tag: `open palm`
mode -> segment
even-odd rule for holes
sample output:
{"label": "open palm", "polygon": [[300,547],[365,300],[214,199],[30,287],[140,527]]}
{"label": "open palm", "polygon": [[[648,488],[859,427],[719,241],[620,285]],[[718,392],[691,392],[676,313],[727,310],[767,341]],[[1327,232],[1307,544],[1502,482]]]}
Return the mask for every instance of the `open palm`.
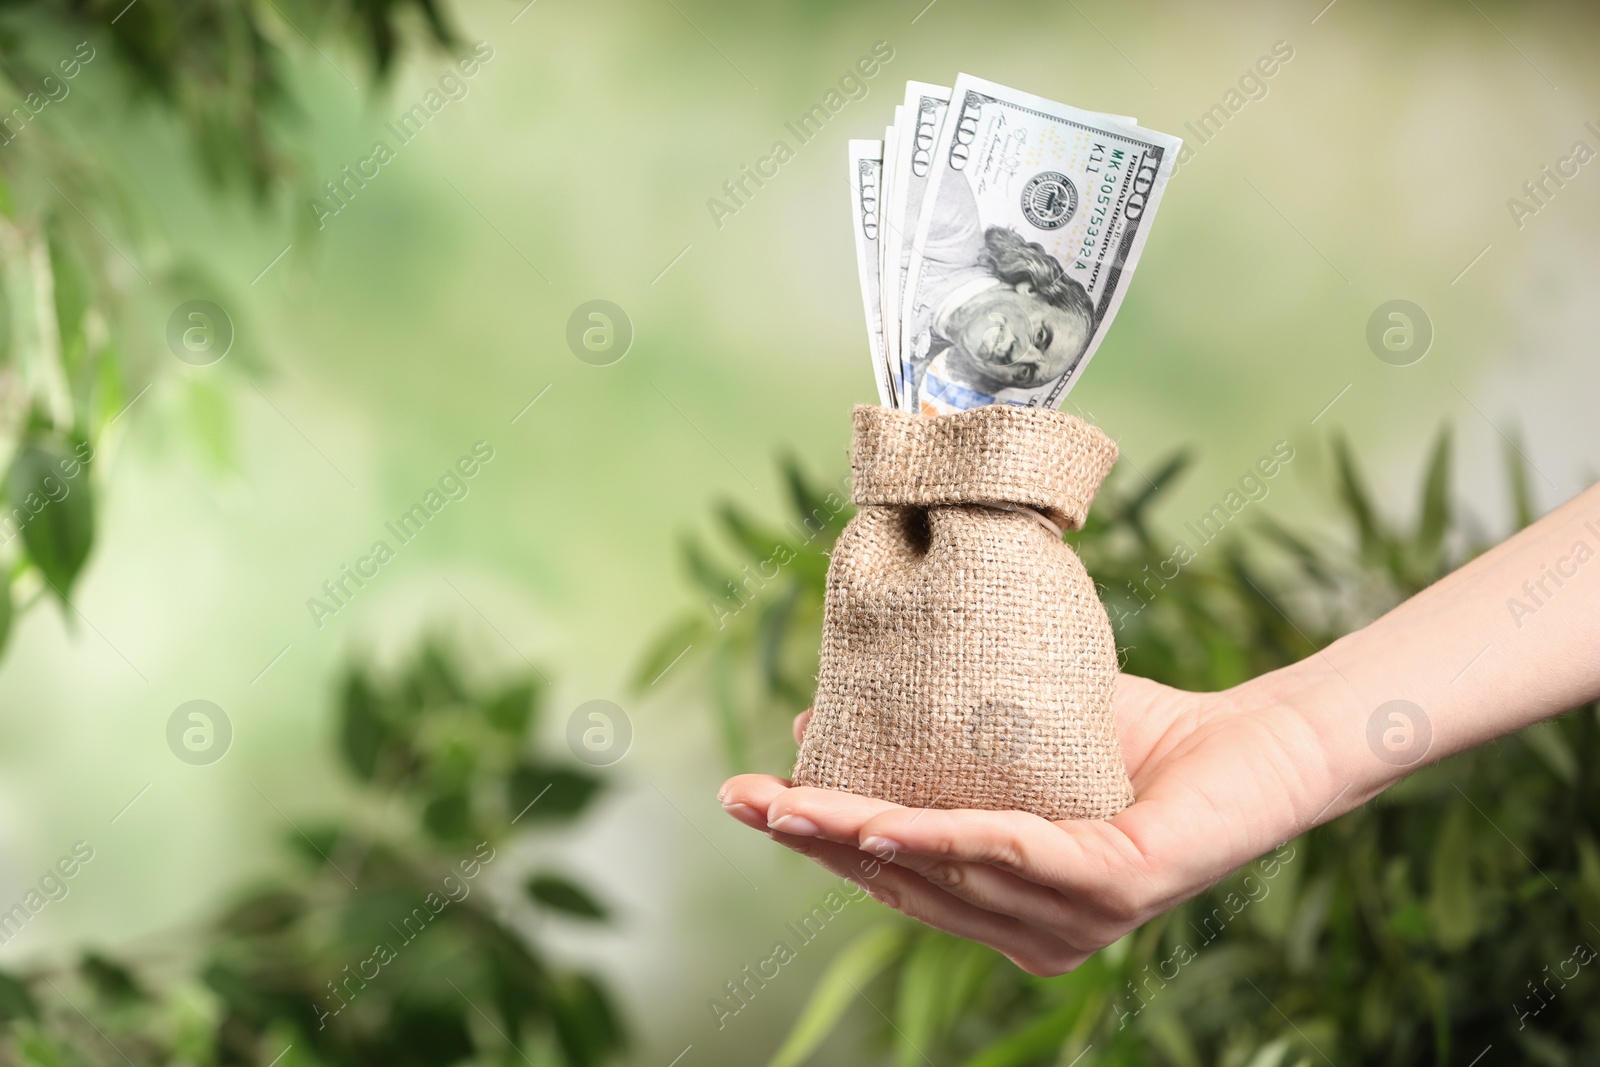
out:
{"label": "open palm", "polygon": [[[916,809],[842,792],[791,786],[786,780],[764,775],[739,775],[725,783],[720,798],[731,815],[863,886],[874,898],[934,927],[993,946],[1032,974],[1062,974],[1138,925],[1210,886],[1231,871],[1321,820],[1344,791],[1333,792],[1317,731],[1293,707],[1258,697],[1250,683],[1223,693],[1190,693],[1122,674],[1114,698],[1124,758],[1136,792],[1136,803],[1109,820],[1050,821],[1018,811]],[[809,712],[796,719],[796,738],[804,732]]]}

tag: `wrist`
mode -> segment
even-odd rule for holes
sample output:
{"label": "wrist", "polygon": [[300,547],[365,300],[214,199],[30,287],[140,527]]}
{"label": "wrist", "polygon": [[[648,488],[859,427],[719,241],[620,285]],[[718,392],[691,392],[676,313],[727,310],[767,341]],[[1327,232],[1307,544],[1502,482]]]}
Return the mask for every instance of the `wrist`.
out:
{"label": "wrist", "polygon": [[1300,832],[1353,810],[1426,763],[1431,746],[1431,727],[1416,705],[1401,700],[1370,707],[1338,667],[1348,636],[1306,659],[1242,683],[1229,693],[1236,709],[1258,715],[1273,725],[1290,754],[1290,772],[1300,777],[1301,789],[1296,814]]}

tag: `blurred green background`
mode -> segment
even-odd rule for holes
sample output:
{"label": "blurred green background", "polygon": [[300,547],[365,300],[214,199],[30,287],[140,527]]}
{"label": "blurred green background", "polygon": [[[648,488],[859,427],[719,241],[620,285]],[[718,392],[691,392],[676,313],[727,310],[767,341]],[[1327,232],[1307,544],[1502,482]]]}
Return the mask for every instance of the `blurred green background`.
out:
{"label": "blurred green background", "polygon": [[[630,1024],[632,1063],[756,1063],[772,1054],[846,930],[801,957],[720,1032],[706,1004],[821,894],[829,879],[721,816],[714,791],[727,769],[703,678],[686,663],[639,691],[628,682],[664,621],[704,602],[683,580],[679,544],[725,498],[776,516],[785,498],[775,456],[790,451],[822,481],[844,474],[850,406],[873,395],[846,211],[845,139],[880,135],[907,78],[948,82],[959,69],[1181,135],[1282,40],[1294,56],[1173,178],[1127,303],[1069,404],[1106,428],[1136,472],[1191,444],[1198,461],[1159,512],[1172,527],[1207,508],[1281,438],[1301,455],[1258,509],[1313,529],[1329,521],[1324,433],[1342,430],[1364,461],[1377,497],[1404,511],[1439,426],[1455,426],[1460,522],[1483,537],[1505,533],[1504,434],[1520,433],[1540,511],[1567,498],[1594,477],[1600,163],[1586,165],[1520,226],[1506,203],[1581,141],[1600,149],[1600,75],[1591,62],[1600,16],[1580,4],[1044,4],[934,4],[456,3],[442,11],[456,44],[434,42],[420,10],[395,7],[399,51],[380,79],[360,19],[371,10],[264,4],[254,13],[283,75],[264,124],[283,153],[265,195],[208,180],[185,108],[258,112],[227,78],[164,98],[128,75],[117,36],[159,24],[158,40],[186,41],[184,21],[143,0],[135,5],[21,5],[4,16],[13,47],[51,65],[87,39],[101,52],[0,154],[17,213],[51,210],[100,241],[120,381],[117,402],[94,416],[95,545],[64,610],[49,596],[17,615],[0,677],[0,902],[16,901],[78,839],[96,850],[69,892],[0,949],[4,967],[165,940],[199,925],[241,887],[289,866],[288,824],[352,801],[333,746],[339,677],[347,661],[401,664],[426,634],[444,635],[474,672],[547,674],[541,743],[564,755],[569,715],[588,699],[614,700],[632,720],[631,751],[601,775],[611,787],[582,819],[520,845],[496,876],[509,900],[526,870],[558,864],[607,902],[611,923],[529,920],[553,957],[601,974]],[[305,604],[481,440],[495,451],[469,488],[320,629]],[[895,49],[883,72],[736,215],[716,225],[706,203],[881,40]],[[309,202],[431,89],[475,41],[493,50],[466,88],[320,228]],[[601,368],[577,360],[564,339],[573,309],[594,298],[620,304],[635,330],[626,358]],[[164,734],[174,707],[196,698],[223,707],[235,732],[225,759],[198,768],[175,759]],[[236,330],[226,359],[193,367],[167,351],[167,319],[192,298],[219,304]],[[1426,359],[1396,368],[1368,349],[1368,316],[1393,298],[1418,303],[1436,334]],[[0,381],[12,418],[26,373]],[[857,928],[878,906],[860,903],[840,923]],[[21,94],[38,78],[17,66],[7,73]]]}

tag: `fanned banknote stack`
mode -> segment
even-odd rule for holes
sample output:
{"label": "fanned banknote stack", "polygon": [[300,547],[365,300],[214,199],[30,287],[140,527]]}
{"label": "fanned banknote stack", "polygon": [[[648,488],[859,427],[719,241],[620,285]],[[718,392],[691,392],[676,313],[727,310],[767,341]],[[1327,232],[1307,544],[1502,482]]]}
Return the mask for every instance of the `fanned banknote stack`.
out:
{"label": "fanned banknote stack", "polygon": [[849,161],[858,266],[880,403],[925,414],[947,414],[996,403],[1056,407],[1080,377],[1121,303],[1181,144],[1179,138],[1142,128],[1130,117],[1083,111],[961,73],[952,88],[911,81],[883,140],[851,140]]}

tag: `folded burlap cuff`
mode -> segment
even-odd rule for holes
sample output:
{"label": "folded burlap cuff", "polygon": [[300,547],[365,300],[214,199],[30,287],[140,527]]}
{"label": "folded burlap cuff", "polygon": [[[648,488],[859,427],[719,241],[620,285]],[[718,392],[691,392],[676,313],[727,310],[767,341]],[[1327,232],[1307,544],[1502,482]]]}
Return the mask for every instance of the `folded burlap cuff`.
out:
{"label": "folded burlap cuff", "polygon": [[1117,458],[1117,446],[1096,427],[1057,410],[993,405],[950,416],[932,417],[863,405],[855,410],[851,500],[858,505],[936,505],[997,502],[1036,508],[1063,529],[1080,529],[1096,491]]}
{"label": "folded burlap cuff", "polygon": [[861,508],[835,545],[828,573],[818,689],[813,714],[793,774],[795,784],[850,791],[911,806],[1029,811],[1050,819],[1109,817],[1133,801],[1111,710],[1118,661],[1110,625],[1094,586],[1071,548],[1024,510],[1037,511],[1058,527],[1077,528],[1116,457],[1116,445],[1094,426],[1055,410],[996,405],[948,416],[930,416],[865,406],[855,409],[852,500]]}

